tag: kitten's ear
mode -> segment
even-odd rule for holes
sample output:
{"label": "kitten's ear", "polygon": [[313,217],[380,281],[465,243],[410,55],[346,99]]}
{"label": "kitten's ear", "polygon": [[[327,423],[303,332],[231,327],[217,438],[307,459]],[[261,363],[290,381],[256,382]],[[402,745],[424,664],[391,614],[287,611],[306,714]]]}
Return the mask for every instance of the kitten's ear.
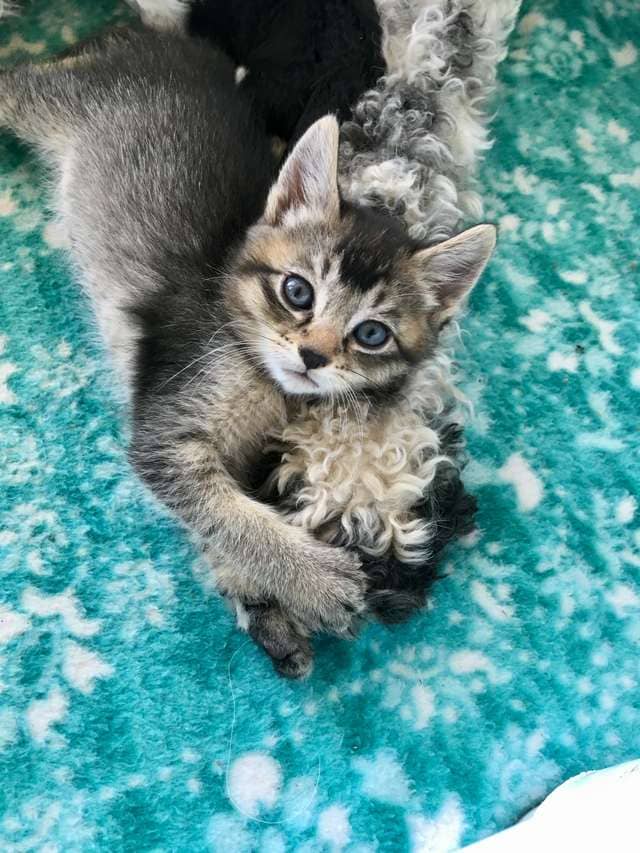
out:
{"label": "kitten's ear", "polygon": [[419,265],[421,277],[437,301],[436,313],[441,324],[455,315],[480,276],[492,253],[496,242],[496,228],[492,225],[484,224],[473,227],[450,239],[427,249],[420,250],[413,255],[413,262]]}
{"label": "kitten's ear", "polygon": [[292,222],[296,215],[306,216],[310,214],[325,219],[339,217],[340,202],[337,179],[339,132],[338,122],[333,115],[327,115],[317,121],[306,131],[284,163],[277,180],[269,193],[264,218],[269,225],[277,226],[283,223],[288,216]]}

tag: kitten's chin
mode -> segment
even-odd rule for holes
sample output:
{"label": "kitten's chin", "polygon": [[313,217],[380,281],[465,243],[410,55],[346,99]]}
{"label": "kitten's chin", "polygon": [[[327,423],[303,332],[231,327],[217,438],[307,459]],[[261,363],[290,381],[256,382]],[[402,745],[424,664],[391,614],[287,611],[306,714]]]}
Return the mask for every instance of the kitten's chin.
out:
{"label": "kitten's chin", "polygon": [[270,372],[273,378],[284,393],[294,395],[320,395],[324,393],[319,384],[312,379],[307,374],[278,366],[270,366]]}
{"label": "kitten's chin", "polygon": [[337,384],[329,372],[323,369],[306,371],[301,361],[298,365],[295,359],[282,357],[282,355],[267,351],[262,353],[262,360],[264,366],[271,377],[284,394],[291,395],[322,397],[332,396],[338,389]]}

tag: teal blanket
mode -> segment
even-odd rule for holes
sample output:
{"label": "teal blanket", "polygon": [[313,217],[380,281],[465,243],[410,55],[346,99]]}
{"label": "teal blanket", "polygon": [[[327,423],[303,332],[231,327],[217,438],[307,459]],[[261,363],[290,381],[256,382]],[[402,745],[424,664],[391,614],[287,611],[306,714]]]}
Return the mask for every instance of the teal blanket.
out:
{"label": "teal blanket", "polygon": [[[126,465],[124,415],[85,303],[66,263],[62,237],[46,213],[45,173],[32,154],[5,135],[0,138],[0,837],[0,849],[20,851],[339,851],[448,851],[507,825],[570,775],[640,755],[640,432],[640,268],[640,11],[637,0],[538,0],[526,3],[501,72],[494,145],[480,171],[488,218],[501,226],[498,252],[473,297],[460,355],[475,408],[467,481],[481,503],[476,540],[450,548],[427,612],[396,630],[370,625],[354,643],[322,639],[312,679],[299,685],[277,679],[268,660],[238,631],[183,531],[149,498]],[[21,17],[0,21],[0,62],[9,63],[57,49],[128,13],[110,0],[30,0]]]}

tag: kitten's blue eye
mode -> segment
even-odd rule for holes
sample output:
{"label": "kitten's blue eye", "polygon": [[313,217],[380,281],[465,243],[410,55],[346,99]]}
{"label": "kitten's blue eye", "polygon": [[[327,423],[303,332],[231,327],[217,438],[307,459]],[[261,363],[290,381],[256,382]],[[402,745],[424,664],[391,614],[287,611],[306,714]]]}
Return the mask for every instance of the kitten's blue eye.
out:
{"label": "kitten's blue eye", "polygon": [[307,310],[313,305],[314,292],[312,286],[302,277],[295,275],[290,275],[285,278],[283,284],[283,293],[286,300],[293,308],[300,310]]}
{"label": "kitten's blue eye", "polygon": [[360,323],[354,330],[353,335],[356,341],[361,345],[368,348],[379,348],[389,339],[390,331],[382,322],[371,320]]}

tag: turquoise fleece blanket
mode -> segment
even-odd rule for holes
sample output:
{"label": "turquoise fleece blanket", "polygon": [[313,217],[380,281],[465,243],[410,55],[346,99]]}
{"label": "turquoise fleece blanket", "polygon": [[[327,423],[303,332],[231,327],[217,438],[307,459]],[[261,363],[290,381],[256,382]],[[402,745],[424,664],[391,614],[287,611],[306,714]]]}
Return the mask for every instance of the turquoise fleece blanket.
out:
{"label": "turquoise fleece blanket", "polygon": [[[476,412],[470,438],[469,484],[480,499],[480,532],[474,541],[450,548],[427,612],[396,630],[370,625],[356,642],[320,641],[314,675],[306,684],[288,684],[275,676],[269,662],[235,627],[185,534],[145,493],[126,465],[124,415],[87,309],[65,259],[60,234],[46,212],[45,173],[32,154],[5,135],[0,142],[0,849],[19,851],[347,851],[447,851],[509,824],[568,776],[640,755],[640,510],[636,501],[640,476],[640,300],[638,244],[640,225],[640,15],[637,0],[541,0],[526,3],[501,74],[494,147],[480,169],[488,219],[500,224],[499,250],[472,300],[461,357]],[[53,51],[128,13],[110,0],[30,0],[19,17],[0,22],[0,62],[9,63]]]}

